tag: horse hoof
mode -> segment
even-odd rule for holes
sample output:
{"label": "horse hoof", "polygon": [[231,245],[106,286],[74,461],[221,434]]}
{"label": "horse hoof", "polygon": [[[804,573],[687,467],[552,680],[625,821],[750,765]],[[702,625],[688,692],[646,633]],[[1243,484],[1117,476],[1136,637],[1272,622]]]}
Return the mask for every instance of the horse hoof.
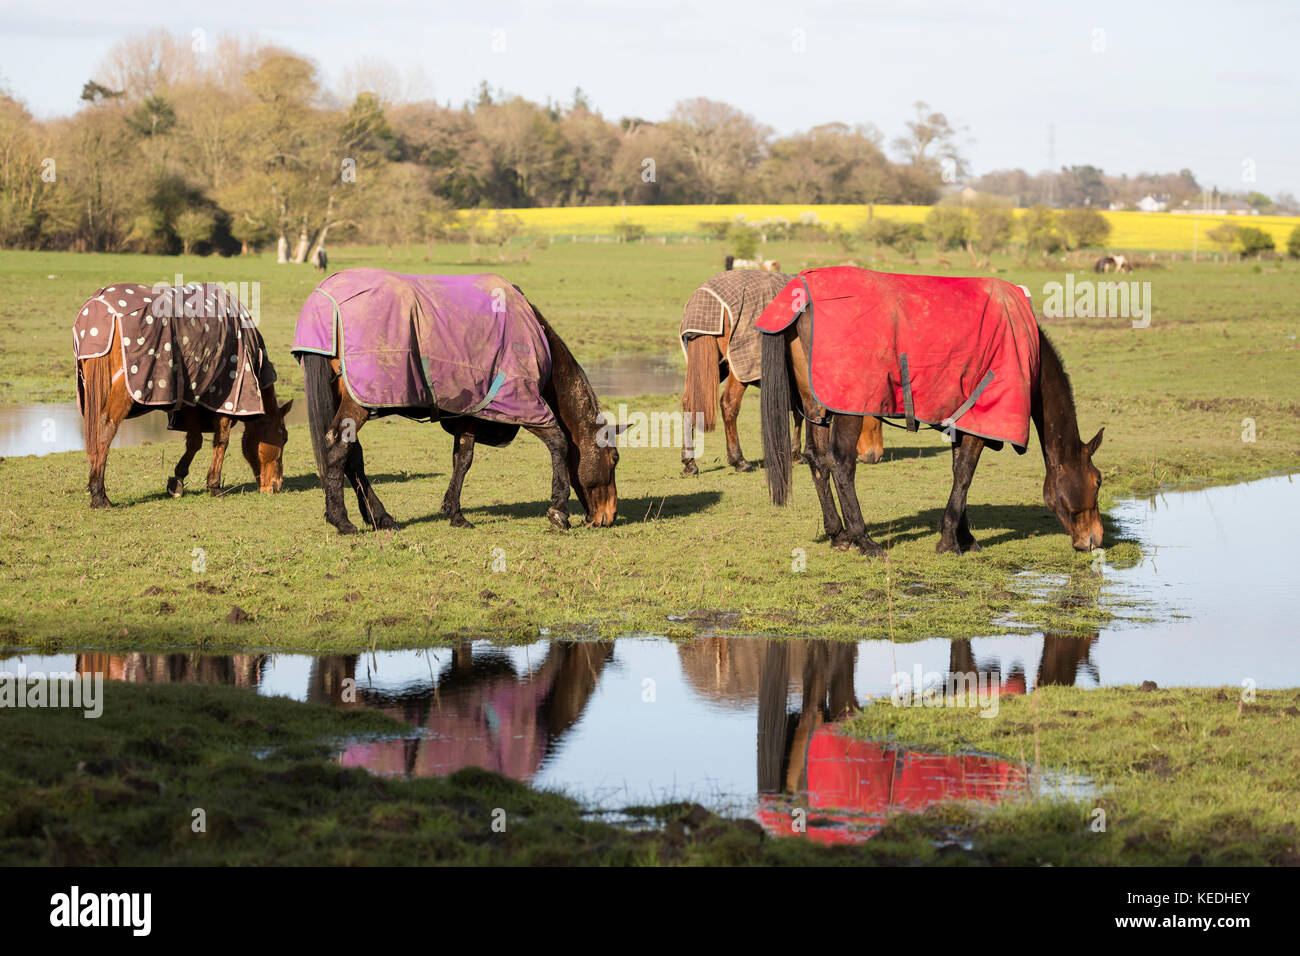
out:
{"label": "horse hoof", "polygon": [[391,515],[385,514],[377,521],[377,528],[380,530],[395,530],[399,527]]}
{"label": "horse hoof", "polygon": [[553,526],[558,530],[566,531],[570,529],[570,523],[568,514],[553,508],[548,510],[548,518]]}
{"label": "horse hoof", "polygon": [[963,542],[962,547],[963,553],[972,552],[979,552],[983,549],[973,538],[967,542]]}
{"label": "horse hoof", "polygon": [[699,471],[696,461],[693,459],[685,462],[681,474],[684,476],[698,475]]}
{"label": "horse hoof", "polygon": [[91,508],[97,510],[101,510],[109,508],[112,506],[110,501],[105,497],[101,498],[92,498],[90,505]]}
{"label": "horse hoof", "polygon": [[358,529],[349,521],[346,520],[336,526],[339,535],[352,535],[358,533]]}
{"label": "horse hoof", "polygon": [[462,514],[458,513],[450,516],[450,525],[453,527],[464,528],[469,529],[474,527]]}
{"label": "horse hoof", "polygon": [[737,473],[748,473],[755,470],[755,466],[746,460],[742,459],[735,463],[734,467]]}
{"label": "horse hoof", "polygon": [[941,554],[946,553],[961,553],[961,549],[955,541],[941,538],[936,545],[936,552]]}
{"label": "horse hoof", "polygon": [[874,541],[868,540],[857,543],[858,550],[863,555],[869,557],[884,557],[886,553],[885,549]]}

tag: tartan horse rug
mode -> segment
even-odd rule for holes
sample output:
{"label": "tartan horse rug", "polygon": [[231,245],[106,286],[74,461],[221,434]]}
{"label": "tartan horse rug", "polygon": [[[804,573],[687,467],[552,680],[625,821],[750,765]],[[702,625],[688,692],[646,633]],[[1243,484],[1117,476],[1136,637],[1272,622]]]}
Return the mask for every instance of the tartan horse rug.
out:
{"label": "tartan horse rug", "polygon": [[340,357],[345,384],[354,399],[365,408],[436,408],[450,416],[465,415],[511,425],[551,426],[557,420],[541,393],[551,374],[552,358],[545,334],[523,292],[502,277],[492,274],[449,276],[402,275],[373,267],[340,271],[321,282],[309,296],[298,317],[292,348],[296,358],[307,352]]}
{"label": "tartan horse rug", "polygon": [[994,442],[1008,441],[1022,454],[1027,446],[1033,396],[1039,376],[1039,336],[1035,317],[1026,293],[1016,285],[996,278],[963,278],[879,273],[849,266],[805,270],[785,287],[755,323],[762,332],[779,333],[808,308],[812,328],[810,379],[814,398],[832,412],[903,419],[912,431],[918,422],[941,428],[953,427]]}
{"label": "tartan horse rug", "polygon": [[705,282],[692,293],[684,308],[680,332],[682,348],[685,354],[687,340],[696,335],[721,336],[725,320],[729,318],[732,329],[725,358],[732,374],[741,382],[747,384],[759,381],[761,377],[761,336],[753,327],[754,321],[793,277],[785,274],[752,270],[721,272]]}
{"label": "tartan horse rug", "polygon": [[[129,394],[136,404],[127,417],[135,417],[161,406],[169,409],[169,429],[182,430],[174,414],[186,405],[233,417],[254,417],[265,413],[261,390],[276,382],[276,372],[266,353],[264,342],[247,308],[220,283],[193,283],[182,286],[148,286],[132,283],[118,283],[99,290],[82,305],[73,327],[74,353],[77,360],[103,356],[110,350],[115,328],[121,334],[122,370]],[[78,370],[78,407],[85,414],[84,383]]]}

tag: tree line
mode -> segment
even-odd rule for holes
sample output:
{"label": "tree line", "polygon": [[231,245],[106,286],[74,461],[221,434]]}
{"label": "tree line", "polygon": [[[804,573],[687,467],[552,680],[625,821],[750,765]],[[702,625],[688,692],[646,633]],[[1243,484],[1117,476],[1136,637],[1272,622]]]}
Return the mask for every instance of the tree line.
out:
{"label": "tree line", "polygon": [[[235,252],[274,246],[280,261],[310,262],[329,240],[394,244],[433,240],[457,232],[454,210],[563,205],[746,203],[932,204],[968,171],[960,147],[962,130],[922,102],[903,130],[889,145],[873,125],[833,123],[783,137],[734,106],[703,98],[680,101],[663,120],[605,117],[577,90],[568,105],[541,104],[481,87],[476,100],[458,106],[402,97],[395,71],[381,62],[364,63],[345,74],[341,91],[327,89],[312,61],[282,47],[234,36],[212,42],[157,31],[120,42],[83,88],[81,108],[69,116],[40,122],[14,97],[0,91],[0,246],[98,251]],[[1025,205],[1042,200],[1026,193]]]}

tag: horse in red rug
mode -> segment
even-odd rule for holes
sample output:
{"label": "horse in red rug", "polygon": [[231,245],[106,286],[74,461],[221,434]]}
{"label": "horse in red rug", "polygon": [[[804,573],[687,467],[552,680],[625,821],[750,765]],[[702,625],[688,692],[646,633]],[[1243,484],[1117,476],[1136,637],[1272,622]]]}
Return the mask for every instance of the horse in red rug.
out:
{"label": "horse in red rug", "polygon": [[[788,504],[792,466],[788,428],[793,390],[810,425],[808,458],[822,510],[826,534],[839,550],[856,547],[864,554],[883,555],[884,551],[868,534],[854,487],[855,451],[865,416],[903,419],[909,431],[923,424],[940,429],[952,443],[953,487],[941,522],[938,552],[979,550],[966,519],[967,492],[984,446],[1000,449],[1007,440],[1023,454],[1031,419],[1038,433],[1045,463],[1044,501],[1070,536],[1075,550],[1086,551],[1101,546],[1103,532],[1097,501],[1102,478],[1092,459],[1102,440],[1101,430],[1086,444],[1080,438],[1071,386],[1056,350],[1039,328],[1027,297],[1019,287],[998,279],[892,275],[851,267],[805,270],[779,293],[755,324],[765,334],[762,349],[762,420],[769,491],[774,504]],[[829,486],[833,480],[843,514],[842,522]]]}

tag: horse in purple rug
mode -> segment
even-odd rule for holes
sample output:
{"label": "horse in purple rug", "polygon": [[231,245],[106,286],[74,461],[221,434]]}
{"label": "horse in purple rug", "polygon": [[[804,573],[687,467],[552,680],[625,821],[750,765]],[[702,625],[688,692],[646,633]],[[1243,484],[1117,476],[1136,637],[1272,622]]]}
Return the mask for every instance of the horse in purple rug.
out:
{"label": "horse in purple rug", "polygon": [[452,478],[441,508],[455,527],[472,527],[461,512],[461,493],[476,442],[498,447],[511,443],[521,426],[539,438],[550,450],[553,476],[549,521],[560,530],[569,528],[568,498],[574,490],[592,526],[611,526],[617,513],[615,427],[604,422],[594,390],[567,346],[517,287],[497,275],[417,276],[365,268],[341,271],[321,282],[304,303],[295,329],[293,352],[304,368],[311,436],[326,499],[326,520],[342,534],[355,533],[343,503],[342,478],[352,484],[363,519],[376,529],[397,527],[367,480],[358,432],[366,420],[391,414],[439,422],[454,438]]}

